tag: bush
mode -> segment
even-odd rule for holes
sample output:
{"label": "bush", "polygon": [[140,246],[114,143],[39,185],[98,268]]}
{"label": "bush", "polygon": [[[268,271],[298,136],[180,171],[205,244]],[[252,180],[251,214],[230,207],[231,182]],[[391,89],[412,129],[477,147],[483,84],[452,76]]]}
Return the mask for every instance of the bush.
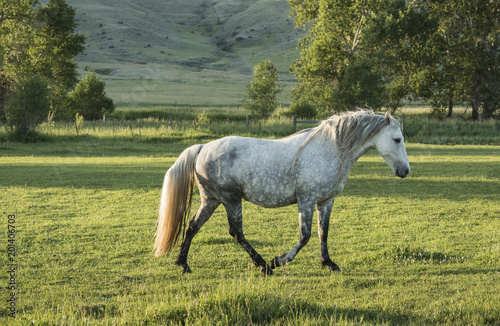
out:
{"label": "bush", "polygon": [[108,97],[105,92],[105,83],[97,76],[95,72],[89,72],[84,76],[76,86],[74,90],[70,93],[68,101],[73,116],[78,113],[83,116],[85,120],[94,120],[99,119],[106,113],[110,113],[114,111],[114,104],[111,98]]}
{"label": "bush", "polygon": [[304,99],[301,99],[291,104],[289,109],[287,113],[292,116],[294,115],[302,119],[312,119],[316,117],[317,115],[317,110],[315,106],[315,105]]}
{"label": "bush", "polygon": [[14,137],[29,140],[36,134],[35,129],[39,125],[47,118],[50,108],[48,83],[44,79],[39,76],[33,76],[21,82],[14,91],[11,97],[7,100],[6,107],[6,114],[9,121],[14,130]]}

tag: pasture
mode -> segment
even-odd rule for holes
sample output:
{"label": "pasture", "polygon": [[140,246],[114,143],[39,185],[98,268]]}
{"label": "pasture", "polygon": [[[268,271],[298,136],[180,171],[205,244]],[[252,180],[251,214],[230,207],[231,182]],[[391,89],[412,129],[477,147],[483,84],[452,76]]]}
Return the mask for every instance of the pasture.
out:
{"label": "pasture", "polygon": [[[0,175],[2,218],[0,237],[2,266],[8,266],[8,215],[15,213],[16,319],[9,317],[9,273],[0,273],[1,294],[0,323],[11,325],[246,325],[250,324],[275,325],[383,325],[398,324],[421,325],[500,325],[500,145],[431,145],[416,143],[406,143],[412,173],[405,179],[394,178],[391,170],[375,152],[369,152],[353,166],[348,184],[334,205],[329,238],[330,256],[343,270],[335,274],[320,266],[319,238],[314,235],[292,263],[276,269],[273,277],[263,277],[240,246],[229,236],[225,212],[221,206],[195,237],[188,259],[194,274],[181,275],[181,269],[173,264],[178,251],[163,259],[155,259],[152,252],[160,191],[164,174],[184,148],[194,143],[206,142],[227,133],[243,133],[250,136],[281,137],[286,127],[269,132],[254,126],[248,131],[228,124],[218,133],[194,127],[147,127],[145,121],[140,131],[135,121],[128,127],[109,124],[102,128],[88,122],[80,137],[72,134],[71,126],[47,128],[48,142],[25,144],[4,141],[0,143]],[[297,206],[267,210],[244,202],[243,221],[246,238],[266,260],[289,250],[298,240]],[[195,191],[194,206],[199,205],[199,197]]]}

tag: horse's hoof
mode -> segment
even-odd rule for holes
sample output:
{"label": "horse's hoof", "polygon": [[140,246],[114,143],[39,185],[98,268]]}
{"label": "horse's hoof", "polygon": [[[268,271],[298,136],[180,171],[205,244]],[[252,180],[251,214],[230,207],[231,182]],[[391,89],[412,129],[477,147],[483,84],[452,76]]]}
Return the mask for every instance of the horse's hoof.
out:
{"label": "horse's hoof", "polygon": [[175,265],[180,266],[182,269],[182,274],[188,273],[192,273],[192,272],[187,263],[187,262],[177,259],[175,263]]}
{"label": "horse's hoof", "polygon": [[333,272],[339,271],[341,270],[339,266],[332,261],[330,259],[330,261],[322,263],[323,267],[325,267],[327,266],[330,271]]}
{"label": "horse's hoof", "polygon": [[339,266],[335,264],[336,265],[330,266],[329,265],[329,270],[332,272],[341,271],[340,267]]}
{"label": "horse's hoof", "polygon": [[286,262],[285,258],[286,254],[281,255],[283,256],[277,256],[270,261],[271,268],[274,269],[277,267],[279,267],[283,266]]}
{"label": "horse's hoof", "polygon": [[339,266],[336,264],[332,262],[331,264],[326,264],[323,266],[328,266],[328,269],[332,272],[336,272],[341,270]]}
{"label": "horse's hoof", "polygon": [[274,273],[274,272],[271,266],[270,266],[266,264],[266,266],[261,266],[261,271],[262,275],[266,276],[271,275],[275,274]]}
{"label": "horse's hoof", "polygon": [[182,274],[188,273],[192,273],[191,268],[190,270],[189,266],[186,265],[182,267],[183,269]]}

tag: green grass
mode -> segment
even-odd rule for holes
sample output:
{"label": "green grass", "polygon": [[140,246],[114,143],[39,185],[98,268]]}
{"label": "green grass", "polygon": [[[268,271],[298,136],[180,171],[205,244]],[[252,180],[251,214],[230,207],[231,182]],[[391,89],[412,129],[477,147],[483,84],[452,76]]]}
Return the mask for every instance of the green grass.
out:
{"label": "green grass", "polygon": [[[135,77],[126,79],[103,77],[106,84],[106,92],[113,100],[117,107],[124,108],[133,108],[139,106],[154,106],[161,102],[171,106],[175,105],[184,106],[229,106],[236,107],[242,105],[245,94],[245,83],[252,80],[252,76],[242,76],[225,72],[213,71],[207,71],[197,72],[163,69],[159,66],[142,67],[144,77],[139,78]],[[278,101],[285,105],[289,105],[290,101],[288,95],[293,83],[287,82],[278,82],[284,87],[284,91],[277,95]]]}
{"label": "green grass", "polygon": [[[128,143],[170,143],[182,141],[187,142],[195,142],[211,140],[224,136],[238,134],[244,136],[278,138],[290,135],[292,131],[292,119],[288,117],[274,117],[264,121],[249,116],[248,128],[246,124],[246,113],[243,109],[223,108],[189,107],[175,107],[166,109],[160,108],[119,111],[107,116],[116,117],[120,119],[103,123],[102,120],[83,123],[78,136],[73,122],[57,122],[50,125],[42,124],[38,129],[39,140],[58,143],[62,142],[83,140],[95,147],[104,141]],[[0,140],[10,140],[8,126],[0,124]],[[208,120],[204,122],[198,118],[204,114]],[[314,126],[314,124],[299,126],[303,128]],[[172,114],[172,124],[168,117]]]}
{"label": "green grass", "polygon": [[[156,105],[117,110],[106,117],[118,119],[104,123],[101,121],[85,122],[77,137],[76,130],[73,123],[57,122],[51,125],[44,124],[38,128],[40,139],[53,142],[83,139],[96,142],[106,139],[114,138],[126,142],[156,143],[154,142],[169,143],[181,141],[194,142],[205,141],[225,136],[236,134],[253,137],[262,137],[279,138],[288,136],[292,131],[292,118],[278,113],[264,121],[251,116],[248,111],[240,107],[225,106],[178,106]],[[429,118],[423,115],[420,110],[416,113],[405,110],[404,133],[406,142],[433,144],[464,145],[500,145],[500,121],[492,119],[480,123],[467,120],[456,119],[441,121]],[[9,139],[9,126],[0,124],[0,141]],[[297,124],[298,129],[313,127],[317,124]],[[246,116],[249,116],[249,125],[246,124]],[[206,120],[200,120],[200,116],[206,116]],[[402,122],[402,118],[396,117]],[[280,108],[281,113],[285,110]]]}
{"label": "green grass", "polygon": [[[194,274],[181,275],[173,254],[163,259],[154,259],[152,249],[156,215],[163,175],[183,149],[195,142],[204,142],[218,136],[208,129],[180,126],[160,131],[159,121],[143,121],[140,136],[136,126],[106,124],[108,131],[96,123],[86,123],[81,136],[76,137],[71,126],[55,126],[47,142],[26,144],[9,142],[0,143],[0,182],[2,217],[0,237],[2,266],[7,266],[7,215],[16,213],[17,319],[7,317],[8,273],[0,273],[1,294],[0,323],[11,325],[124,325],[186,324],[193,325],[236,325],[259,324],[295,325],[378,325],[401,324],[498,325],[500,318],[500,224],[498,219],[500,215],[500,146],[435,145],[407,144],[412,173],[405,179],[396,179],[381,158],[370,152],[354,165],[344,193],[336,200],[331,220],[330,253],[343,272],[333,274],[319,266],[319,239],[314,236],[293,262],[275,270],[274,277],[262,277],[247,255],[228,234],[225,213],[220,207],[195,238],[188,259]],[[297,208],[265,209],[244,202],[244,227],[247,238],[266,260],[289,250],[298,240]],[[279,124],[275,120],[274,133],[260,132],[264,137],[279,137]],[[227,133],[236,133],[239,128],[227,123]],[[244,134],[257,135],[260,131],[255,127]],[[200,203],[196,193],[195,206]]]}
{"label": "green grass", "polygon": [[491,119],[483,122],[475,122],[456,119],[441,121],[420,116],[406,118],[404,129],[404,134],[410,141],[415,142],[434,144],[500,144],[500,121]]}

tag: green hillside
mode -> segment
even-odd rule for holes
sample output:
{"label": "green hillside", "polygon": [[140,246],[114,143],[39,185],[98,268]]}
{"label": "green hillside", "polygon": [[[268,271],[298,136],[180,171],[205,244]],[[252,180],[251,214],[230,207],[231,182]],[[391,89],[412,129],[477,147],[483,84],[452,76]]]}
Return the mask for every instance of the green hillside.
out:
{"label": "green hillside", "polygon": [[[79,72],[83,73],[86,65],[97,72],[106,81],[108,93],[119,107],[183,104],[202,105],[239,105],[244,93],[245,82],[251,80],[253,66],[264,59],[272,60],[280,72],[280,81],[288,86],[293,79],[289,72],[289,65],[300,56],[296,42],[306,33],[301,29],[295,29],[287,1],[257,0],[197,0],[172,1],[144,0],[139,2],[128,0],[90,0],[84,1],[66,0],[77,11],[78,31],[86,36],[86,50],[76,58],[79,64]],[[282,103],[288,103],[285,90],[281,96]]]}

